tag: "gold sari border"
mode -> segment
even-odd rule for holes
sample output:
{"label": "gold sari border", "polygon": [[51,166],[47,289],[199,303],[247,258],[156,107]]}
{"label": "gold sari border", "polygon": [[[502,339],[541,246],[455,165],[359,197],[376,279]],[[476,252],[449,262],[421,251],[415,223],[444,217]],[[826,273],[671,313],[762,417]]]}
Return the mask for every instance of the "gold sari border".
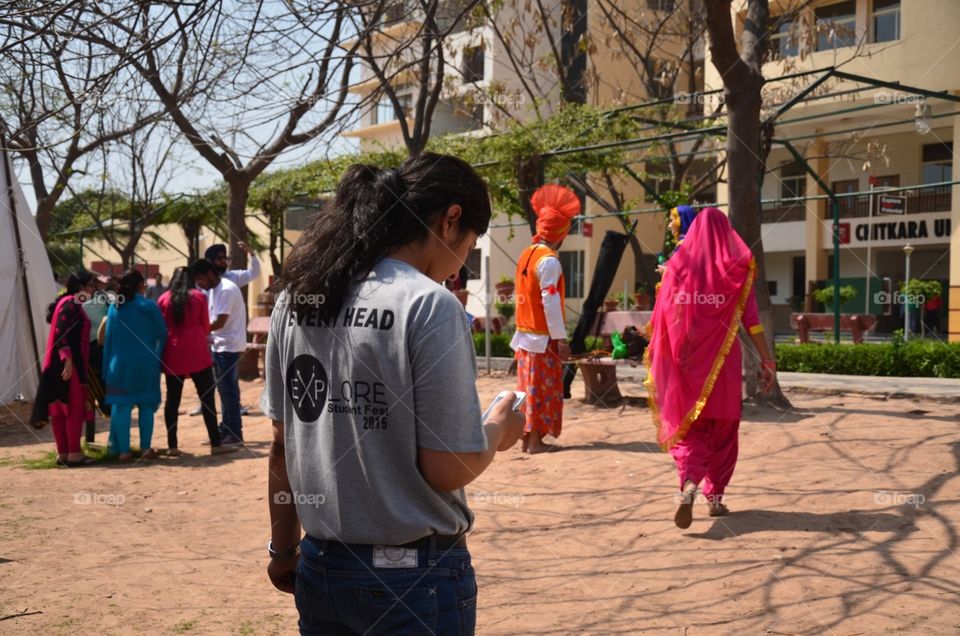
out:
{"label": "gold sari border", "polygon": [[698,399],[683,419],[676,433],[666,440],[661,441],[659,435],[661,423],[659,408],[656,402],[656,385],[651,366],[650,347],[645,353],[643,362],[648,371],[644,384],[648,391],[648,404],[650,408],[653,422],[661,449],[666,452],[683,439],[704,408],[738,332],[743,312],[754,282],[756,265],[752,256],[748,266],[748,276],[740,295],[723,344],[714,361]]}

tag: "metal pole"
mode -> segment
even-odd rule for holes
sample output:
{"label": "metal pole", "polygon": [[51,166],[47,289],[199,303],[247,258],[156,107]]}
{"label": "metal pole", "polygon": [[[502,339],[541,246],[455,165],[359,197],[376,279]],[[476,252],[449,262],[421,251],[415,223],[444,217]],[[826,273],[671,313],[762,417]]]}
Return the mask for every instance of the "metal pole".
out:
{"label": "metal pole", "polygon": [[491,302],[491,283],[490,258],[489,254],[485,258],[485,268],[486,272],[485,283],[485,296],[484,300],[485,308],[485,351],[487,376],[491,375],[492,370],[491,349],[491,312],[490,308]]}
{"label": "metal pole", "polygon": [[901,296],[901,300],[904,304],[904,340],[908,342],[910,333],[910,303],[908,302],[909,296],[910,266],[910,259],[912,248],[909,243],[903,248],[906,255],[905,268],[905,275],[904,292]]}
{"label": "metal pole", "polygon": [[[833,265],[834,303],[834,340],[835,344],[840,344],[840,248],[839,225],[840,212],[839,207],[839,200],[834,196],[832,197],[833,219],[833,239],[834,261]],[[832,188],[830,192],[832,195]]]}
{"label": "metal pole", "polygon": [[[872,253],[871,248],[872,243],[868,241],[867,246],[866,268],[867,270],[866,276],[865,291],[866,300],[865,301],[865,313],[870,315],[870,294],[872,270],[872,264],[871,257]],[[874,202],[874,179],[871,175],[869,187],[870,193],[869,197],[868,224],[868,229],[871,225]]]}
{"label": "metal pole", "polygon": [[[15,202],[13,182],[9,159],[7,153],[6,137],[0,134],[0,148],[2,148],[2,156],[4,176],[6,183],[8,200],[17,249],[17,264],[20,274],[25,296],[27,313],[27,321],[29,325],[31,337],[31,345],[35,358],[38,362],[42,359],[38,348],[36,331],[32,308],[32,304],[27,276],[27,272]],[[41,364],[36,365],[38,378],[41,374]]]}

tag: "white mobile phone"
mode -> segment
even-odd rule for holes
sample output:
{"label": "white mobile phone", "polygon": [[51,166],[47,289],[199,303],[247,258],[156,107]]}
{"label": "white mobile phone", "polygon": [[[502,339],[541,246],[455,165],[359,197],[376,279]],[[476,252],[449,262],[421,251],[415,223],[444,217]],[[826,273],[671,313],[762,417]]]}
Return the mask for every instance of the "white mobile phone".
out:
{"label": "white mobile phone", "polygon": [[[482,422],[486,420],[489,415],[492,411],[496,404],[503,400],[510,391],[501,391],[484,412],[482,416]],[[526,400],[526,393],[521,391],[512,391],[515,393],[516,397],[512,407],[514,411],[520,412]]]}

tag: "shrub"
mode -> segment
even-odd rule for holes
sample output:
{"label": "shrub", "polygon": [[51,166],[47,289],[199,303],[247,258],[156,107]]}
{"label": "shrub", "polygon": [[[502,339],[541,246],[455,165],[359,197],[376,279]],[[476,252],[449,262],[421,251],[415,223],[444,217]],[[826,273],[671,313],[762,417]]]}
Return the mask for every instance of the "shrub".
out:
{"label": "shrub", "polygon": [[[491,355],[495,357],[513,357],[514,353],[510,346],[511,334],[502,333],[500,334],[491,334]],[[475,349],[477,356],[486,356],[485,343],[485,333],[474,333],[473,337]]]}
{"label": "shrub", "polygon": [[895,338],[891,343],[851,345],[847,344],[821,344],[777,345],[776,352],[778,369],[784,371],[848,375],[868,375],[883,376],[960,378],[960,343],[947,343],[931,340],[918,340],[907,342]]}

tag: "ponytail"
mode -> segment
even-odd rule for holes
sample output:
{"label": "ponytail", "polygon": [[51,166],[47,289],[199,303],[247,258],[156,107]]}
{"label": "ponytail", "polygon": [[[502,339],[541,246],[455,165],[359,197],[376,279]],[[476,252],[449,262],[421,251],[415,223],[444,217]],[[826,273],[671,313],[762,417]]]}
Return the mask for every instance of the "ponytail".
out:
{"label": "ponytail", "polygon": [[478,174],[467,163],[453,156],[425,153],[406,161],[398,168],[383,169],[367,164],[354,164],[347,169],[339,183],[335,197],[312,221],[287,258],[277,288],[287,290],[294,310],[316,308],[323,319],[331,319],[339,313],[350,285],[365,278],[377,262],[396,248],[426,239],[434,221],[452,205],[461,205],[460,230],[464,235],[470,229],[479,235],[486,232],[492,214],[486,186]]}
{"label": "ponytail", "polygon": [[189,268],[185,267],[178,267],[173,273],[168,290],[170,294],[170,305],[172,312],[173,321],[175,325],[182,325],[184,321],[190,290],[195,287]]}
{"label": "ponytail", "polygon": [[120,279],[117,294],[117,301],[118,309],[133,299],[136,293],[138,293],[145,279],[139,271],[132,269],[126,271]]}

